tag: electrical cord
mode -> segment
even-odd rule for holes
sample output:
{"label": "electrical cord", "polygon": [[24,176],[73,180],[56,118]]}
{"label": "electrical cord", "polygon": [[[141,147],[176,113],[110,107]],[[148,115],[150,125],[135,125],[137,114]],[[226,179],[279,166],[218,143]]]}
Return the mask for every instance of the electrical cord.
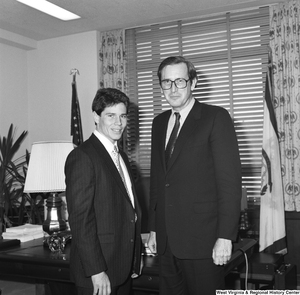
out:
{"label": "electrical cord", "polygon": [[243,249],[239,248],[238,250],[239,250],[244,254],[245,260],[245,290],[248,290],[248,277],[249,269],[248,258],[247,254]]}

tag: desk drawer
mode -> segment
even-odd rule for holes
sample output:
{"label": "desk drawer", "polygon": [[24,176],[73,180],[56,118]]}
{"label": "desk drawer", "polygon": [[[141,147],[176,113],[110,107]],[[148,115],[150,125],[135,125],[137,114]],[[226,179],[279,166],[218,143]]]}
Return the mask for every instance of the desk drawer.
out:
{"label": "desk drawer", "polygon": [[142,275],[141,276],[133,280],[133,289],[136,290],[155,291],[157,291],[158,293],[159,287],[159,278],[158,276]]}
{"label": "desk drawer", "polygon": [[18,276],[20,277],[31,278],[49,280],[62,281],[66,282],[70,282],[69,275],[69,268],[64,268],[46,265],[35,265],[27,263],[11,262],[1,261],[0,266],[0,276],[10,274],[10,276]]}

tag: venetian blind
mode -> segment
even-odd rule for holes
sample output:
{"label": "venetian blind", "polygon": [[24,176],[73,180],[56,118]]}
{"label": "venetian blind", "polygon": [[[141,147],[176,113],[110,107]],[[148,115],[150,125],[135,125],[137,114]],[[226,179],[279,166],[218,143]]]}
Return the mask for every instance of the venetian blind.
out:
{"label": "venetian blind", "polygon": [[129,117],[127,144],[129,157],[132,165],[136,172],[144,176],[150,176],[151,128],[153,117],[170,108],[161,93],[158,79],[156,74],[158,66],[164,58],[173,55],[182,55],[193,63],[197,70],[198,84],[193,93],[195,98],[204,103],[221,106],[228,110],[233,120],[237,134],[242,165],[243,179],[243,184],[247,189],[248,197],[255,199],[260,195],[260,177],[263,119],[263,101],[265,74],[267,67],[267,55],[269,39],[269,7],[256,9],[194,19],[182,20],[132,29],[126,31],[126,43],[128,62],[128,93],[135,106],[131,109]]}

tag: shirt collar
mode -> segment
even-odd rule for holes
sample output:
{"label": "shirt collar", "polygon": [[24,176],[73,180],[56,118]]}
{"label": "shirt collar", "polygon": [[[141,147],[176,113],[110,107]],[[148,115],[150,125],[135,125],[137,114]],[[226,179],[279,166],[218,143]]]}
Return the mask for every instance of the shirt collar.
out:
{"label": "shirt collar", "polygon": [[[109,153],[111,153],[114,149],[114,144],[106,137],[97,130],[95,128],[94,133],[94,134],[100,141],[104,146]],[[117,144],[116,142],[115,144]]]}
{"label": "shirt collar", "polygon": [[[190,111],[194,105],[195,101],[195,99],[193,98],[189,101],[188,105],[179,112],[180,114],[181,123],[182,122],[184,122]],[[172,109],[172,115],[176,112],[178,112]]]}

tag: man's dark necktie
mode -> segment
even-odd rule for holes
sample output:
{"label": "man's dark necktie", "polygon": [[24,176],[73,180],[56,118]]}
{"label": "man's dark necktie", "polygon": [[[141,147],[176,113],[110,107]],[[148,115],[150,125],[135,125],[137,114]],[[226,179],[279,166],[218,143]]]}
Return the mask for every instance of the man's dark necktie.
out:
{"label": "man's dark necktie", "polygon": [[168,167],[168,162],[172,155],[175,145],[177,138],[180,125],[180,114],[177,112],[174,113],[176,117],[174,126],[169,139],[165,152],[166,167]]}

